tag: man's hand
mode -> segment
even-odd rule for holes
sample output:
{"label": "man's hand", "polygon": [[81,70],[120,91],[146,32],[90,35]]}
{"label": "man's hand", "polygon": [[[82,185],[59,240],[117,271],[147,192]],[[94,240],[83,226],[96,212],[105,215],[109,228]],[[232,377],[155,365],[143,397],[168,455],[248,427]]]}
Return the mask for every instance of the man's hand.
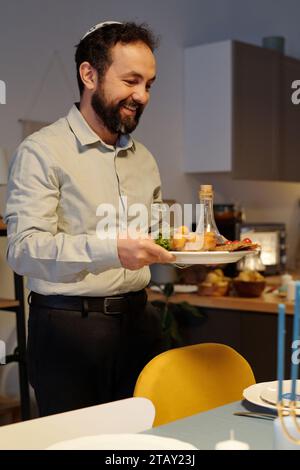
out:
{"label": "man's hand", "polygon": [[175,257],[166,250],[155,243],[150,237],[134,239],[129,237],[127,238],[118,238],[117,244],[119,260],[124,268],[132,270],[137,270],[145,266],[156,263],[169,263],[175,260]]}

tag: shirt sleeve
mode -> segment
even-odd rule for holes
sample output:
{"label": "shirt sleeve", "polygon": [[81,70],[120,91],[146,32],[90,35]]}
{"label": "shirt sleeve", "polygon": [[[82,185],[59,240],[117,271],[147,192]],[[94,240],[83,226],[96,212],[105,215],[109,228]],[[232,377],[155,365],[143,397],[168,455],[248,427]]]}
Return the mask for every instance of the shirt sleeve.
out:
{"label": "shirt sleeve", "polygon": [[101,240],[95,235],[84,234],[74,235],[58,232],[58,218],[57,211],[60,195],[60,187],[57,169],[41,146],[35,142],[27,139],[19,147],[10,164],[5,219],[7,226],[8,241],[7,258],[9,264],[16,273],[27,276],[52,282],[76,282],[81,280],[89,273],[98,273],[121,266],[117,250],[117,241],[112,239]]}

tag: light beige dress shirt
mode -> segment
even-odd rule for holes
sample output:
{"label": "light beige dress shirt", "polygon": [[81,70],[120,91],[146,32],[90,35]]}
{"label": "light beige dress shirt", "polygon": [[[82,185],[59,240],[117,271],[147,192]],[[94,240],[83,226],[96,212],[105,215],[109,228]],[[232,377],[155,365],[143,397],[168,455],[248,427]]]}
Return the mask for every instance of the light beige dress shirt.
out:
{"label": "light beige dress shirt", "polygon": [[97,209],[100,204],[107,203],[113,204],[118,215],[121,196],[127,196],[127,204],[141,203],[145,204],[149,212],[151,204],[161,201],[160,178],[155,160],[143,145],[129,136],[121,136],[115,147],[104,143],[90,127],[77,107],[73,105],[67,117],[61,119],[26,138],[18,148],[10,164],[5,221],[8,226],[8,245],[7,256],[8,262],[15,272],[28,277],[28,288],[35,292],[46,295],[71,295],[104,296],[140,290],[148,284],[150,279],[150,272],[148,267],[133,271],[124,269],[121,265],[118,256],[116,239],[98,239],[96,231],[98,221]]}

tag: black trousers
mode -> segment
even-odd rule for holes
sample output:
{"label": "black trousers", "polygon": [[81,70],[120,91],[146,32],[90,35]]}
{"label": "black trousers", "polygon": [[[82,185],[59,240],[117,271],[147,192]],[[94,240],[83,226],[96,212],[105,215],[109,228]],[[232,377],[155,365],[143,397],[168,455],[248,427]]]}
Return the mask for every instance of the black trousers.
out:
{"label": "black trousers", "polygon": [[27,347],[30,382],[34,389],[39,410],[40,416],[44,416],[121,399],[132,396],[137,377],[145,365],[155,356],[165,350],[160,317],[158,311],[149,303],[139,306],[133,303],[128,312],[116,316],[92,311],[84,315],[80,312],[30,305],[28,328],[28,343]]}

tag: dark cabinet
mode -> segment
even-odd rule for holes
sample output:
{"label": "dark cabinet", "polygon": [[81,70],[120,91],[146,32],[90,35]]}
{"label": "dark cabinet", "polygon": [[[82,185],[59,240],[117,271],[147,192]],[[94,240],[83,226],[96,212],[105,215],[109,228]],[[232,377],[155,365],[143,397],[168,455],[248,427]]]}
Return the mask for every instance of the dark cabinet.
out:
{"label": "dark cabinet", "polygon": [[294,104],[291,99],[293,91],[292,84],[295,80],[300,80],[300,61],[289,57],[282,57],[282,74],[281,78],[282,82],[281,91],[281,131],[280,135],[281,139],[280,154],[280,179],[284,181],[300,181],[300,104]]}
{"label": "dark cabinet", "polygon": [[[220,309],[201,307],[200,310],[205,316],[197,320],[194,320],[193,324],[186,324],[180,327],[180,332],[183,339],[184,345],[202,343],[214,342],[228,345],[236,350],[248,361],[252,368],[257,382],[271,381],[276,379],[277,371],[277,314]],[[286,315],[285,366],[285,377],[287,380],[290,376],[290,365],[293,319],[293,315]]]}
{"label": "dark cabinet", "polygon": [[232,140],[233,172],[234,177],[244,179],[277,180],[279,173],[279,163],[280,149],[279,145],[280,113],[280,54],[274,51],[238,42],[233,42],[233,126],[232,130],[233,134]]}

